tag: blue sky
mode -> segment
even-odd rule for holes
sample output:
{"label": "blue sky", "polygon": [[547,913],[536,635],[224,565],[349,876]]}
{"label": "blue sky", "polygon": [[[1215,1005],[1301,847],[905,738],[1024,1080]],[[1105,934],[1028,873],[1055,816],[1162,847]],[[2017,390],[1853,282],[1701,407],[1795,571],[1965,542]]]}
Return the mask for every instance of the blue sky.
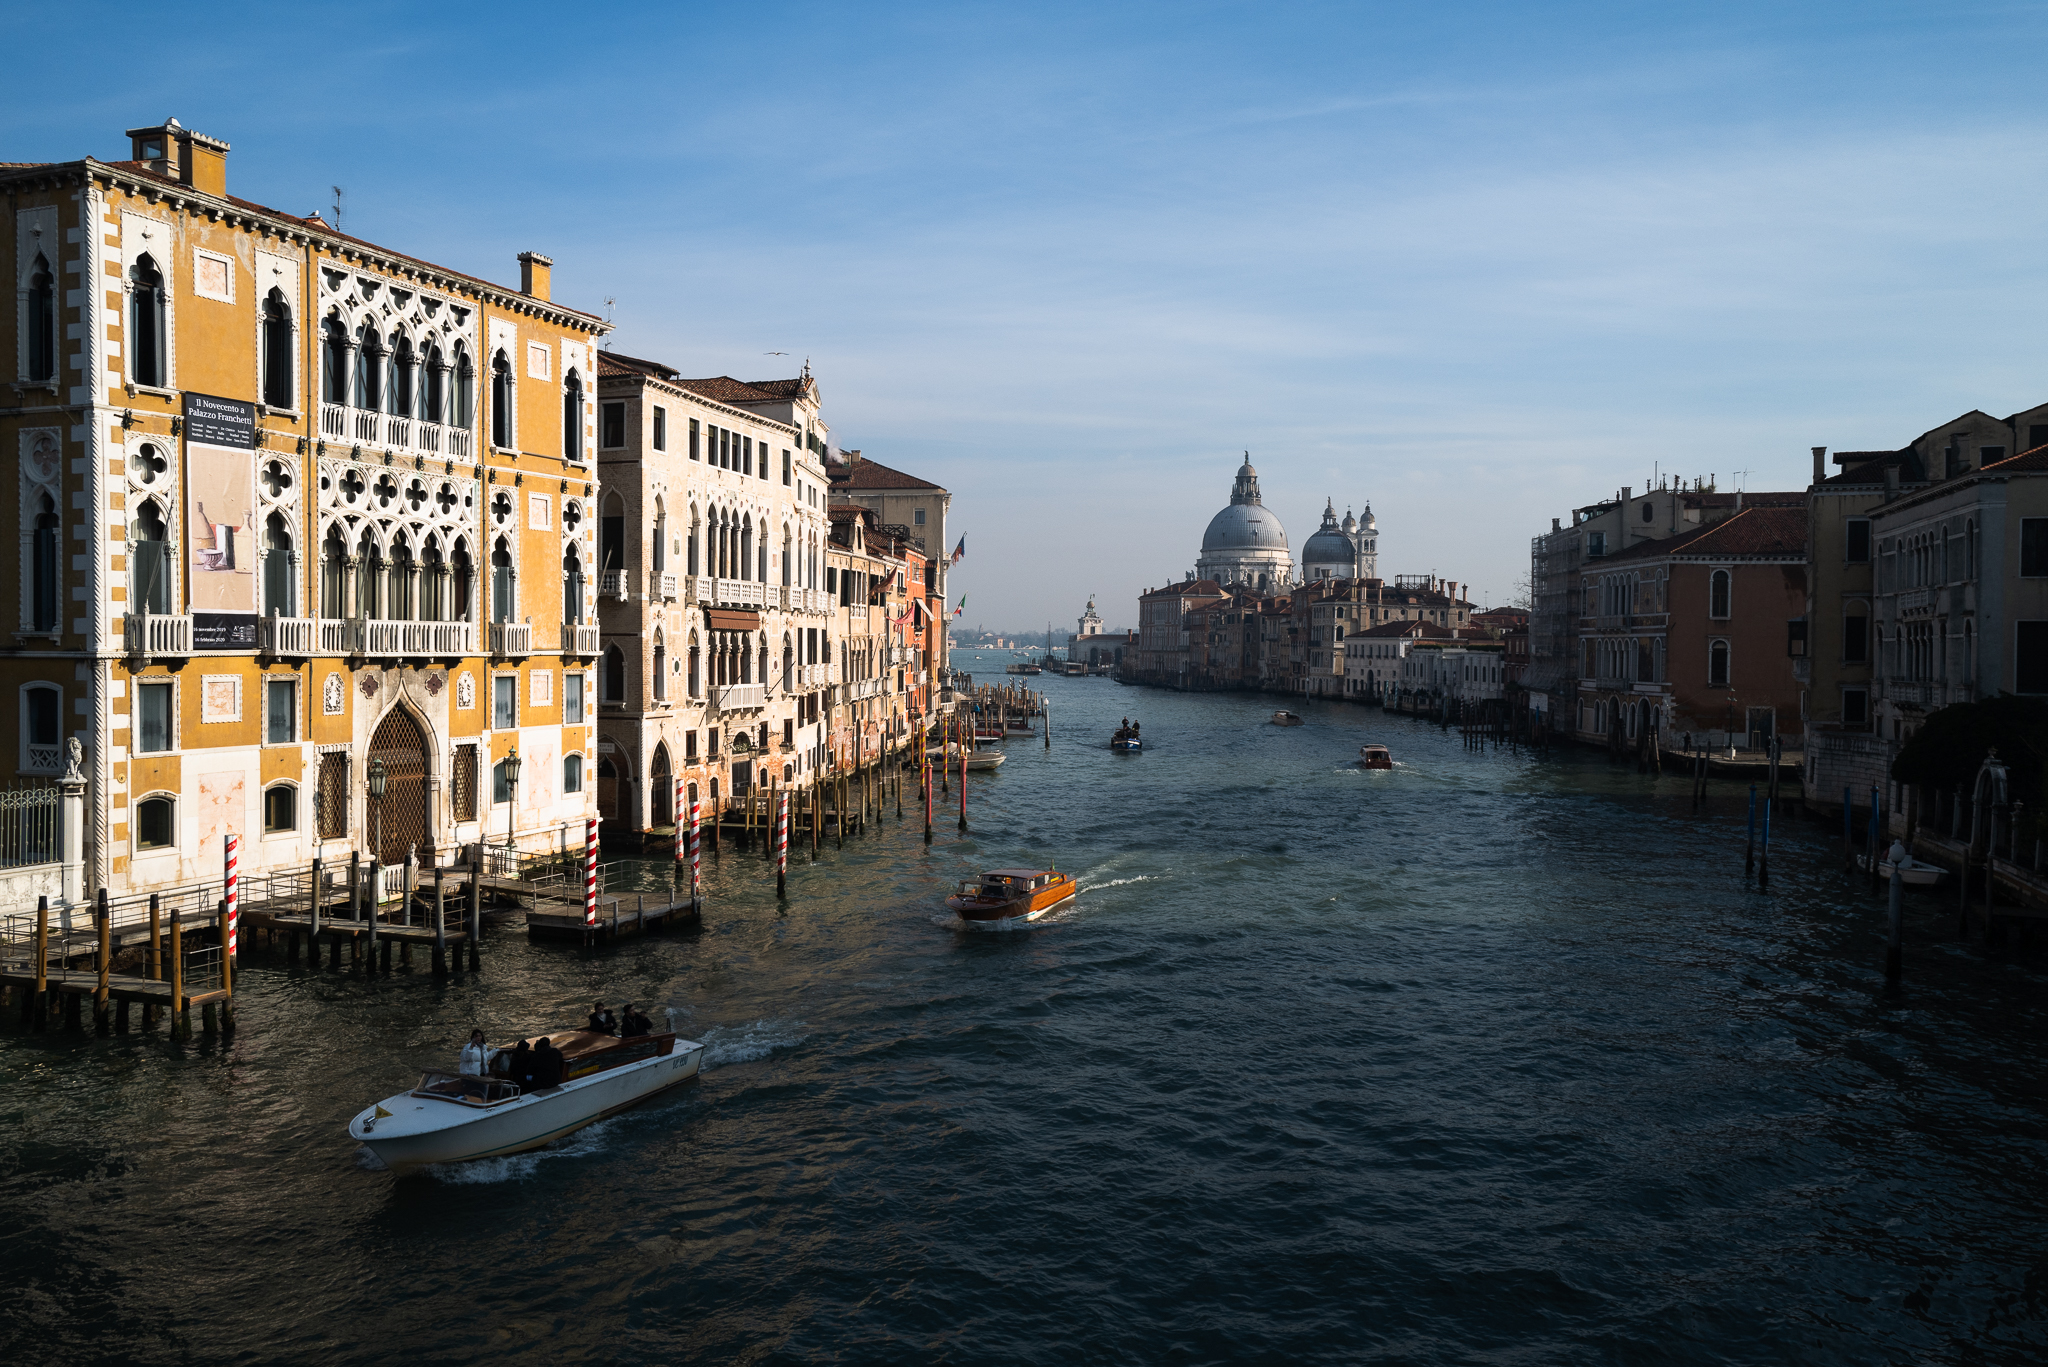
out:
{"label": "blue sky", "polygon": [[[121,129],[168,116],[232,142],[230,190],[285,210],[324,208],[343,184],[351,233],[508,283],[525,247],[554,255],[556,298],[617,316],[616,346],[699,374],[778,375],[809,356],[841,442],[953,488],[969,622],[1012,628],[1073,617],[1092,590],[1115,626],[1135,623],[1135,594],[1184,573],[1245,449],[1298,550],[1328,497],[1379,514],[1383,573],[1441,573],[1499,604],[1526,571],[1528,538],[1574,507],[1665,470],[1773,489],[1804,486],[1811,447],[1892,447],[1971,407],[2002,415],[2048,399],[2038,322],[2048,311],[2048,125],[2036,65],[2048,24],[2041,5],[802,5],[245,7],[13,7],[0,28],[12,52],[48,52],[52,79],[0,87],[1,161],[125,155]],[[149,61],[123,61],[120,81],[59,79],[91,17],[106,51],[145,30]]]}

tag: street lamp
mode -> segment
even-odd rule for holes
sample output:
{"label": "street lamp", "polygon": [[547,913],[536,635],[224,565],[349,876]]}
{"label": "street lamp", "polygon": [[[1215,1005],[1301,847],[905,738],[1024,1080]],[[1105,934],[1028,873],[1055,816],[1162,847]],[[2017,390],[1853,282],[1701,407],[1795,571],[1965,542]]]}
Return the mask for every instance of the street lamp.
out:
{"label": "street lamp", "polygon": [[509,751],[503,762],[508,786],[508,852],[514,848],[514,826],[516,807],[516,790],[523,763],[514,745]]}
{"label": "street lamp", "polygon": [[374,837],[376,849],[376,856],[381,863],[381,800],[385,794],[388,782],[384,762],[380,759],[373,759],[369,765],[367,782],[370,797],[375,804],[376,828]]}

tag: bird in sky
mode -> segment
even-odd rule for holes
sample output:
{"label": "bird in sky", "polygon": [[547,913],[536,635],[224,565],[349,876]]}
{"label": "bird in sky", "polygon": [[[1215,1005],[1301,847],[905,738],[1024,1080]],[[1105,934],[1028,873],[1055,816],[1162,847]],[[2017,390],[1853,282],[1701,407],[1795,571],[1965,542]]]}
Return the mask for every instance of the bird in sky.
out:
{"label": "bird in sky", "polygon": [[771,351],[763,354],[765,355],[774,356],[781,356],[789,354],[789,353],[782,351]]}

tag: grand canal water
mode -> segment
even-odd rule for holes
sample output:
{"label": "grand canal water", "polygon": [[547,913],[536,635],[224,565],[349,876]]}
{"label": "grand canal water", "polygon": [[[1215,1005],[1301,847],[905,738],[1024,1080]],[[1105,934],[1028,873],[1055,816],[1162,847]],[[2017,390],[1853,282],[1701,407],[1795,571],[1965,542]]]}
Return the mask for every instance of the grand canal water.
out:
{"label": "grand canal water", "polygon": [[[251,954],[240,978],[242,1028],[229,1044],[0,1035],[0,1357],[9,1362],[416,1361],[1730,1363],[2020,1363],[2048,1354],[2048,1074],[2042,968],[1957,945],[1931,902],[1911,910],[1906,990],[1884,989],[1879,906],[1842,877],[1825,829],[1783,831],[1767,896],[1743,883],[1737,794],[1723,788],[1696,817],[1680,778],[1656,782],[1593,757],[1465,751],[1455,735],[1361,709],[1307,705],[1301,729],[1263,725],[1273,700],[1128,690],[1106,680],[1050,680],[1054,747],[1013,740],[1003,770],[971,780],[971,839],[943,818],[928,850],[912,817],[795,867],[786,910],[764,865],[729,853],[710,868],[705,929],[589,953],[497,933],[482,974],[438,986],[423,972],[370,982]],[[541,1154],[399,1180],[368,1163],[342,1133],[346,1117],[426,1065],[448,1064],[472,1022],[498,1037],[577,1019],[594,996],[664,1005],[710,1049],[702,1081]],[[1025,932],[962,934],[932,920],[956,875],[1020,861],[1076,870],[1085,892],[1058,918]],[[1132,758],[1099,747],[1122,713],[1140,716],[1151,751]],[[1401,767],[1373,775],[1346,765],[1368,735],[1391,743]]]}

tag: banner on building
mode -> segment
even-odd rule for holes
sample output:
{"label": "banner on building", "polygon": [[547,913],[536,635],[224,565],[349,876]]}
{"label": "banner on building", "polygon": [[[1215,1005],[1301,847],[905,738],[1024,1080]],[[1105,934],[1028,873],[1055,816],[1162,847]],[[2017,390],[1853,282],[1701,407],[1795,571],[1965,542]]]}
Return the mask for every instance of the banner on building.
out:
{"label": "banner on building", "polygon": [[187,558],[188,602],[193,621],[193,644],[196,649],[254,649],[257,645],[256,563],[259,543],[255,519],[255,408],[251,404],[189,392],[184,396],[186,527],[190,548]]}

